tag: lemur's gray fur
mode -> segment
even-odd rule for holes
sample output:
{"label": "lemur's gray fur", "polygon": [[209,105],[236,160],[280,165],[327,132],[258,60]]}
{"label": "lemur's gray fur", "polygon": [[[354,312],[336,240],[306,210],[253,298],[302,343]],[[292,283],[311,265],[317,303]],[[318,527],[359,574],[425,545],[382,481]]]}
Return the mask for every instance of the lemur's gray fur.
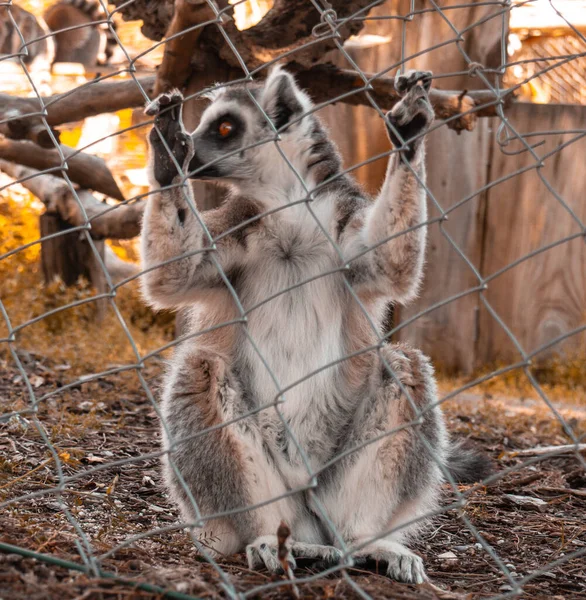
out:
{"label": "lemur's gray fur", "polygon": [[[280,500],[230,516],[210,518],[201,529],[218,553],[229,554],[246,549],[250,566],[278,570],[276,531],[282,519],[292,528],[289,562],[302,557],[333,563],[341,559],[340,542],[327,527],[307,493],[286,494],[311,481],[299,452],[272,406],[222,428],[222,424],[272,402],[280,391],[245,333],[253,339],[285,394],[279,409],[318,477],[314,493],[357,562],[379,561],[393,579],[421,583],[426,577],[421,559],[402,544],[422,523],[410,524],[436,508],[443,475],[413,427],[399,428],[415,418],[413,408],[398,382],[384,366],[386,361],[418,409],[427,408],[419,429],[431,446],[436,459],[449,467],[450,457],[462,452],[450,443],[439,407],[428,407],[437,400],[433,370],[426,356],[404,344],[388,344],[377,350],[359,351],[376,346],[377,337],[363,311],[344,283],[345,277],[375,324],[380,328],[388,301],[406,302],[416,294],[422,271],[426,231],[424,226],[383,241],[426,220],[424,146],[422,137],[434,117],[427,95],[432,75],[415,71],[397,79],[397,89],[404,97],[387,116],[391,138],[402,150],[391,157],[381,193],[373,203],[348,174],[343,176],[339,154],[312,109],[312,104],[288,73],[276,68],[263,85],[226,87],[215,91],[197,129],[188,135],[181,121],[181,95],[177,92],[161,96],[146,108],[157,124],[150,134],[152,191],[144,217],[142,251],[144,296],[156,308],[189,307],[191,330],[209,332],[191,338],[176,351],[164,385],[162,409],[170,435],[179,442],[172,447],[164,429],[164,443],[204,516],[234,511],[282,496]],[[189,205],[190,188],[179,175],[167,147],[182,170],[195,178],[220,180],[232,189],[222,207],[196,215]],[[190,500],[166,457],[165,476],[168,487],[188,523],[197,520]],[[313,192],[310,211],[302,200],[308,194],[273,143],[251,145],[274,135],[258,104],[280,132],[280,149]],[[236,303],[214,262],[218,262],[247,313],[247,322],[209,329],[240,317]],[[324,469],[329,460],[357,446],[363,446]],[[336,243],[343,260],[321,230],[316,218]],[[212,249],[198,216],[216,243]],[[383,432],[400,428],[389,437]]]}

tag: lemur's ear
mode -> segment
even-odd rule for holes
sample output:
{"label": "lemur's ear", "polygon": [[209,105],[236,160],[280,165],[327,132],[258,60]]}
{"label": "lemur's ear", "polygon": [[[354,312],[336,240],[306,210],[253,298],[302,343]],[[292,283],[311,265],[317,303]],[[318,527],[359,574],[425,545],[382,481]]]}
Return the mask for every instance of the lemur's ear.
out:
{"label": "lemur's ear", "polygon": [[261,104],[263,108],[272,121],[276,129],[284,127],[295,117],[300,115],[305,111],[304,106],[307,102],[307,97],[298,87],[291,75],[277,67],[269,75],[266,81],[262,96],[262,100]]}

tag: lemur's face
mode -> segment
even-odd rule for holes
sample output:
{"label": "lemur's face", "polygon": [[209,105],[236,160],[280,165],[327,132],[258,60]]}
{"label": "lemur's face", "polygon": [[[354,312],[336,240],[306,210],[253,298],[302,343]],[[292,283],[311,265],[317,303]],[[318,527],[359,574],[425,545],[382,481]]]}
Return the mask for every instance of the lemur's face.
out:
{"label": "lemur's face", "polygon": [[296,85],[292,77],[283,71],[274,70],[262,87],[226,87],[210,94],[211,104],[204,112],[199,125],[192,135],[194,142],[195,154],[190,164],[190,177],[194,179],[219,180],[238,184],[248,181],[262,181],[273,176],[270,167],[274,160],[279,161],[273,141],[276,135],[267,118],[273,123],[283,144],[304,136],[303,115],[311,106],[309,99]]}

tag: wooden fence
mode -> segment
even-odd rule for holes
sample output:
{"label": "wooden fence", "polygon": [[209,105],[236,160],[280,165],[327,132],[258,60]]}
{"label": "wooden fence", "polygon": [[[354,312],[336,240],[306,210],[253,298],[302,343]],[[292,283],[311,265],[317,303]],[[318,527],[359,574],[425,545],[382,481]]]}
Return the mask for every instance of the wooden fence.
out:
{"label": "wooden fence", "polygon": [[[404,323],[422,311],[460,294],[459,298],[422,315],[401,329],[396,337],[411,341],[433,357],[435,363],[449,371],[470,372],[476,368],[500,362],[512,363],[522,358],[514,343],[483,303],[479,292],[465,293],[479,286],[478,272],[483,279],[543,247],[580,232],[580,227],[547,186],[546,181],[584,223],[586,215],[586,136],[586,105],[545,105],[520,103],[507,110],[508,122],[531,144],[544,141],[534,152],[540,157],[576,137],[576,141],[545,160],[539,170],[531,153],[513,154],[522,147],[517,141],[502,149],[497,140],[498,119],[480,119],[474,131],[458,134],[444,126],[428,135],[428,188],[444,211],[465,200],[441,225],[436,223],[429,227],[426,276],[419,300],[407,307],[397,307],[394,324]],[[485,82],[471,71],[469,60],[495,71],[485,76],[495,84],[503,59],[502,51],[508,31],[497,6],[482,2],[472,9],[460,9],[458,0],[447,0],[441,5],[449,14],[450,24],[436,11],[423,11],[412,21],[382,18],[391,15],[408,15],[414,6],[409,0],[389,0],[373,10],[360,39],[347,47],[353,61],[367,74],[391,68],[391,75],[401,62],[404,69],[428,69],[440,76],[432,83],[437,88],[468,90],[486,88]],[[528,353],[586,323],[586,239],[583,235],[528,259],[489,281],[483,296]],[[357,164],[390,148],[381,119],[372,108],[337,105],[319,111],[342,150],[347,166]],[[370,192],[375,192],[383,181],[387,160],[380,160],[356,170],[355,174]],[[579,333],[537,355],[536,360],[548,357],[553,351],[586,356],[586,332]],[[462,46],[455,44],[453,26],[466,32]],[[348,62],[337,52],[330,59],[340,66],[348,67]],[[450,238],[472,264],[472,268],[449,241]],[[430,217],[440,215],[430,199]],[[414,8],[425,9],[425,4],[416,0]],[[560,131],[552,135],[535,134]]]}
{"label": "wooden fence", "polygon": [[[534,151],[540,158],[567,143],[565,147],[544,160],[542,166],[530,152],[516,153],[524,147],[518,141],[501,148],[497,140],[498,119],[482,120],[474,131],[458,134],[443,127],[431,133],[428,140],[428,188],[444,211],[462,203],[449,214],[447,222],[430,224],[425,280],[420,297],[408,307],[397,307],[395,325],[453,297],[461,296],[426,313],[406,325],[396,336],[419,346],[446,370],[468,372],[487,364],[517,362],[521,356],[508,334],[484,303],[479,292],[465,293],[480,285],[475,268],[482,278],[490,277],[518,261],[517,265],[506,270],[489,281],[482,295],[526,352],[531,352],[586,323],[586,240],[568,208],[584,223],[586,218],[586,105],[546,105],[519,103],[507,112],[509,123],[530,144],[543,141]],[[348,166],[389,148],[385,132],[379,117],[372,110],[334,107],[326,117],[343,151]],[[586,332],[581,332],[540,353],[537,361],[558,352],[586,356]],[[385,161],[378,161],[358,171],[358,177],[373,192],[384,178]],[[344,130],[333,128],[333,118],[340,122],[340,109],[346,112]],[[430,217],[440,214],[433,201],[429,200]],[[530,257],[531,253],[550,245],[550,249]],[[569,241],[557,243],[572,235],[578,236]],[[556,198],[556,194],[566,202],[568,209]],[[460,254],[453,244],[459,248],[470,264]]]}

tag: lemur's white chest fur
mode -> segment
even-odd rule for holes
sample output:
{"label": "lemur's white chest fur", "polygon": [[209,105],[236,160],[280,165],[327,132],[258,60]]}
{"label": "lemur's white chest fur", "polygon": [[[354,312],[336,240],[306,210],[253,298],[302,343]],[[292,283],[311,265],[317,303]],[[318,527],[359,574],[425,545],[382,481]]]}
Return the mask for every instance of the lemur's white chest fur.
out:
{"label": "lemur's white chest fur", "polygon": [[[334,383],[340,369],[335,365],[316,373],[321,368],[340,359],[344,355],[343,340],[343,304],[345,296],[342,277],[339,272],[327,274],[340,266],[340,259],[319,224],[331,235],[334,204],[322,196],[312,207],[316,219],[304,205],[287,208],[264,220],[262,230],[250,239],[250,259],[242,275],[238,293],[244,309],[248,311],[248,338],[243,334],[237,346],[237,361],[246,372],[253,402],[258,406],[272,403],[284,389],[280,411],[314,467],[330,458],[332,436],[320,434],[321,428],[332,426],[322,415],[331,413],[331,403],[342,400],[333,397]],[[294,444],[284,435],[282,422],[274,410],[270,408],[261,412],[259,418],[269,444],[275,443],[276,460],[284,459],[282,468],[291,476],[307,477]]]}

